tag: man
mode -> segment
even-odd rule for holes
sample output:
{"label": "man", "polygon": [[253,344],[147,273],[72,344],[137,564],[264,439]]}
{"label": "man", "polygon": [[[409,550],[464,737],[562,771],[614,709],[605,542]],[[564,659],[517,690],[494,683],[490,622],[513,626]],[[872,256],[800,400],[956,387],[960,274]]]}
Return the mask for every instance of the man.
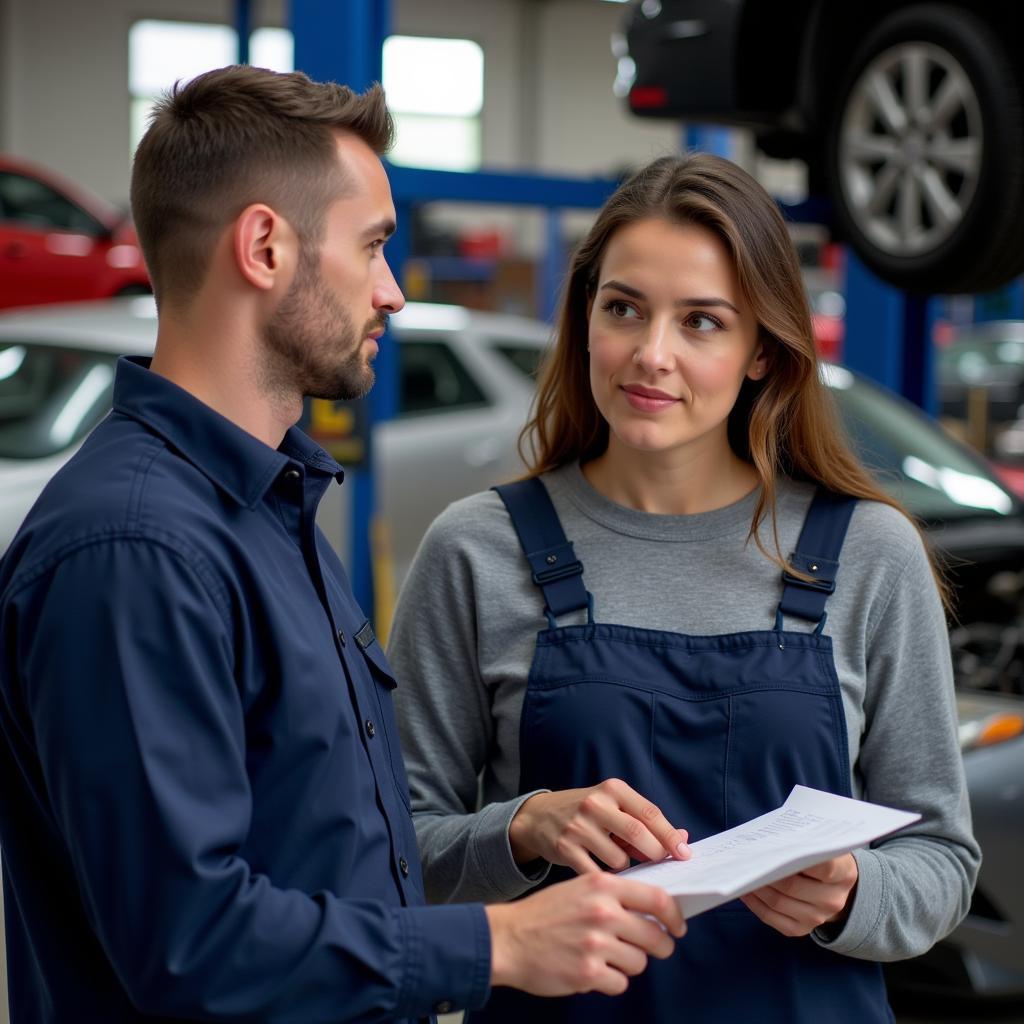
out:
{"label": "man", "polygon": [[[341,468],[295,427],[305,395],[335,400],[362,396],[374,381],[370,365],[389,315],[405,301],[381,253],[396,216],[382,163],[393,129],[379,88],[362,96],[305,78],[236,66],[209,73],[174,91],[159,108],[134,160],[132,206],[161,314],[154,358],[119,363],[112,412],[44,492],[0,565],[0,809],[12,1016],[19,1024],[183,1019],[305,1022],[401,1019],[483,1004],[491,985],[513,985],[540,994],[622,990],[650,955],[666,957],[685,927],[672,900],[657,890],[598,872],[505,906],[425,907],[390,694],[396,682],[336,559],[314,524],[315,506]],[[682,837],[655,814],[648,827],[668,849]]]}

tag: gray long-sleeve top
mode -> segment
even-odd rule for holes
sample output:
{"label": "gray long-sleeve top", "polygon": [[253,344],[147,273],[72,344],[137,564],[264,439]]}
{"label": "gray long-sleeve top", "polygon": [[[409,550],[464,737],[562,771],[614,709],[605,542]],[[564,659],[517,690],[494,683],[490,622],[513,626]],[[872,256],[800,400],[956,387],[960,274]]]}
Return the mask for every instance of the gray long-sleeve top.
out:
{"label": "gray long-sleeve top", "polygon": [[[910,521],[889,506],[861,501],[855,509],[841,556],[836,591],[828,600],[826,633],[832,637],[847,726],[854,796],[919,812],[921,820],[896,836],[855,852],[860,876],[848,919],[839,934],[814,938],[834,951],[865,959],[891,960],[918,955],[952,930],[966,913],[981,857],[973,836],[961,757],[946,623],[922,542]],[[508,824],[528,794],[518,794],[520,714],[537,632],[546,626],[540,597],[503,504],[491,491],[450,505],[428,531],[400,596],[388,653],[400,681],[396,701],[428,898],[437,901],[512,899],[537,883],[514,863],[508,839]],[[594,490],[574,463],[543,477],[569,539],[582,563],[598,621],[698,635],[771,628],[781,592],[781,571],[747,537],[757,493],[723,509],[687,516],[654,515],[619,506]],[[814,488],[781,480],[776,524],[783,553],[794,550]],[[814,625],[790,618],[785,628],[810,631]],[[770,550],[770,520],[761,529]]]}

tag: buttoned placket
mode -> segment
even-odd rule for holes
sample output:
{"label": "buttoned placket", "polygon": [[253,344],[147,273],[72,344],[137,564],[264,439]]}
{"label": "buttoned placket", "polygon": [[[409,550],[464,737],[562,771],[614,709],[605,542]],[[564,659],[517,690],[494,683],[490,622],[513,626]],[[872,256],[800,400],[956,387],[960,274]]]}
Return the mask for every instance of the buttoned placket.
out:
{"label": "buttoned placket", "polygon": [[[360,732],[373,775],[381,810],[389,834],[393,867],[397,884],[403,904],[409,904],[412,894],[407,887],[412,883],[410,866],[405,850],[416,846],[410,820],[394,821],[393,815],[408,819],[408,814],[400,802],[396,807],[395,782],[388,753],[378,734],[378,728],[374,718],[372,693],[363,694],[358,679],[365,675],[371,687],[375,686],[358,645],[350,642],[346,631],[338,622],[346,617],[344,609],[334,607],[325,586],[316,545],[315,515],[323,489],[306,477],[302,470],[293,464],[281,474],[281,480],[290,496],[299,506],[300,545],[306,567],[329,621],[344,674],[354,714],[361,725]],[[362,663],[355,667],[349,659],[359,658]],[[371,706],[369,712],[364,705],[364,701]]]}

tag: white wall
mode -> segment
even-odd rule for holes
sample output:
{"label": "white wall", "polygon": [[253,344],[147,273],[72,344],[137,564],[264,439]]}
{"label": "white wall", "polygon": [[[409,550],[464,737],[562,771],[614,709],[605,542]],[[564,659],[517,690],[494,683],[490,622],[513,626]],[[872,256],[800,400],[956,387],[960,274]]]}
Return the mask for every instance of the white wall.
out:
{"label": "white wall", "polygon": [[558,0],[541,6],[536,43],[538,48],[539,100],[535,115],[537,127],[540,165],[551,172],[612,174],[626,165],[638,166],[664,153],[678,152],[681,146],[682,128],[670,122],[640,120],[628,114],[622,101],[611,94],[617,63],[610,50],[610,35],[618,29],[624,11],[619,4],[581,0]]}
{"label": "white wall", "polygon": [[[485,100],[482,121],[485,166],[504,169],[541,169],[557,173],[602,174],[678,146],[679,130],[673,125],[641,123],[629,118],[610,90],[615,68],[608,39],[623,13],[620,5],[589,0],[393,0],[393,31],[410,34],[453,35],[475,39],[485,50]],[[49,165],[118,203],[127,200],[130,170],[127,32],[131,23],[143,17],[231,22],[232,0],[0,0],[0,149]],[[284,0],[262,0],[254,6],[254,23],[281,24]]]}

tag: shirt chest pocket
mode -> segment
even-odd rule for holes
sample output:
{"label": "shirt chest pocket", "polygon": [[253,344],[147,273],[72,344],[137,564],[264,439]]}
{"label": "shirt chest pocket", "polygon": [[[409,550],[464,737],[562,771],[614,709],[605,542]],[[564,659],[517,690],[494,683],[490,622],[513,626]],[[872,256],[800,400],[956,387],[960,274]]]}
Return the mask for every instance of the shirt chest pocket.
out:
{"label": "shirt chest pocket", "polygon": [[[356,641],[372,684],[372,699],[377,721],[373,726],[371,741],[379,739],[385,746],[390,763],[395,787],[406,807],[411,808],[408,783],[398,737],[398,729],[394,711],[391,693],[397,686],[397,681],[383,651],[366,624],[356,635]],[[372,723],[367,723],[368,732]]]}

